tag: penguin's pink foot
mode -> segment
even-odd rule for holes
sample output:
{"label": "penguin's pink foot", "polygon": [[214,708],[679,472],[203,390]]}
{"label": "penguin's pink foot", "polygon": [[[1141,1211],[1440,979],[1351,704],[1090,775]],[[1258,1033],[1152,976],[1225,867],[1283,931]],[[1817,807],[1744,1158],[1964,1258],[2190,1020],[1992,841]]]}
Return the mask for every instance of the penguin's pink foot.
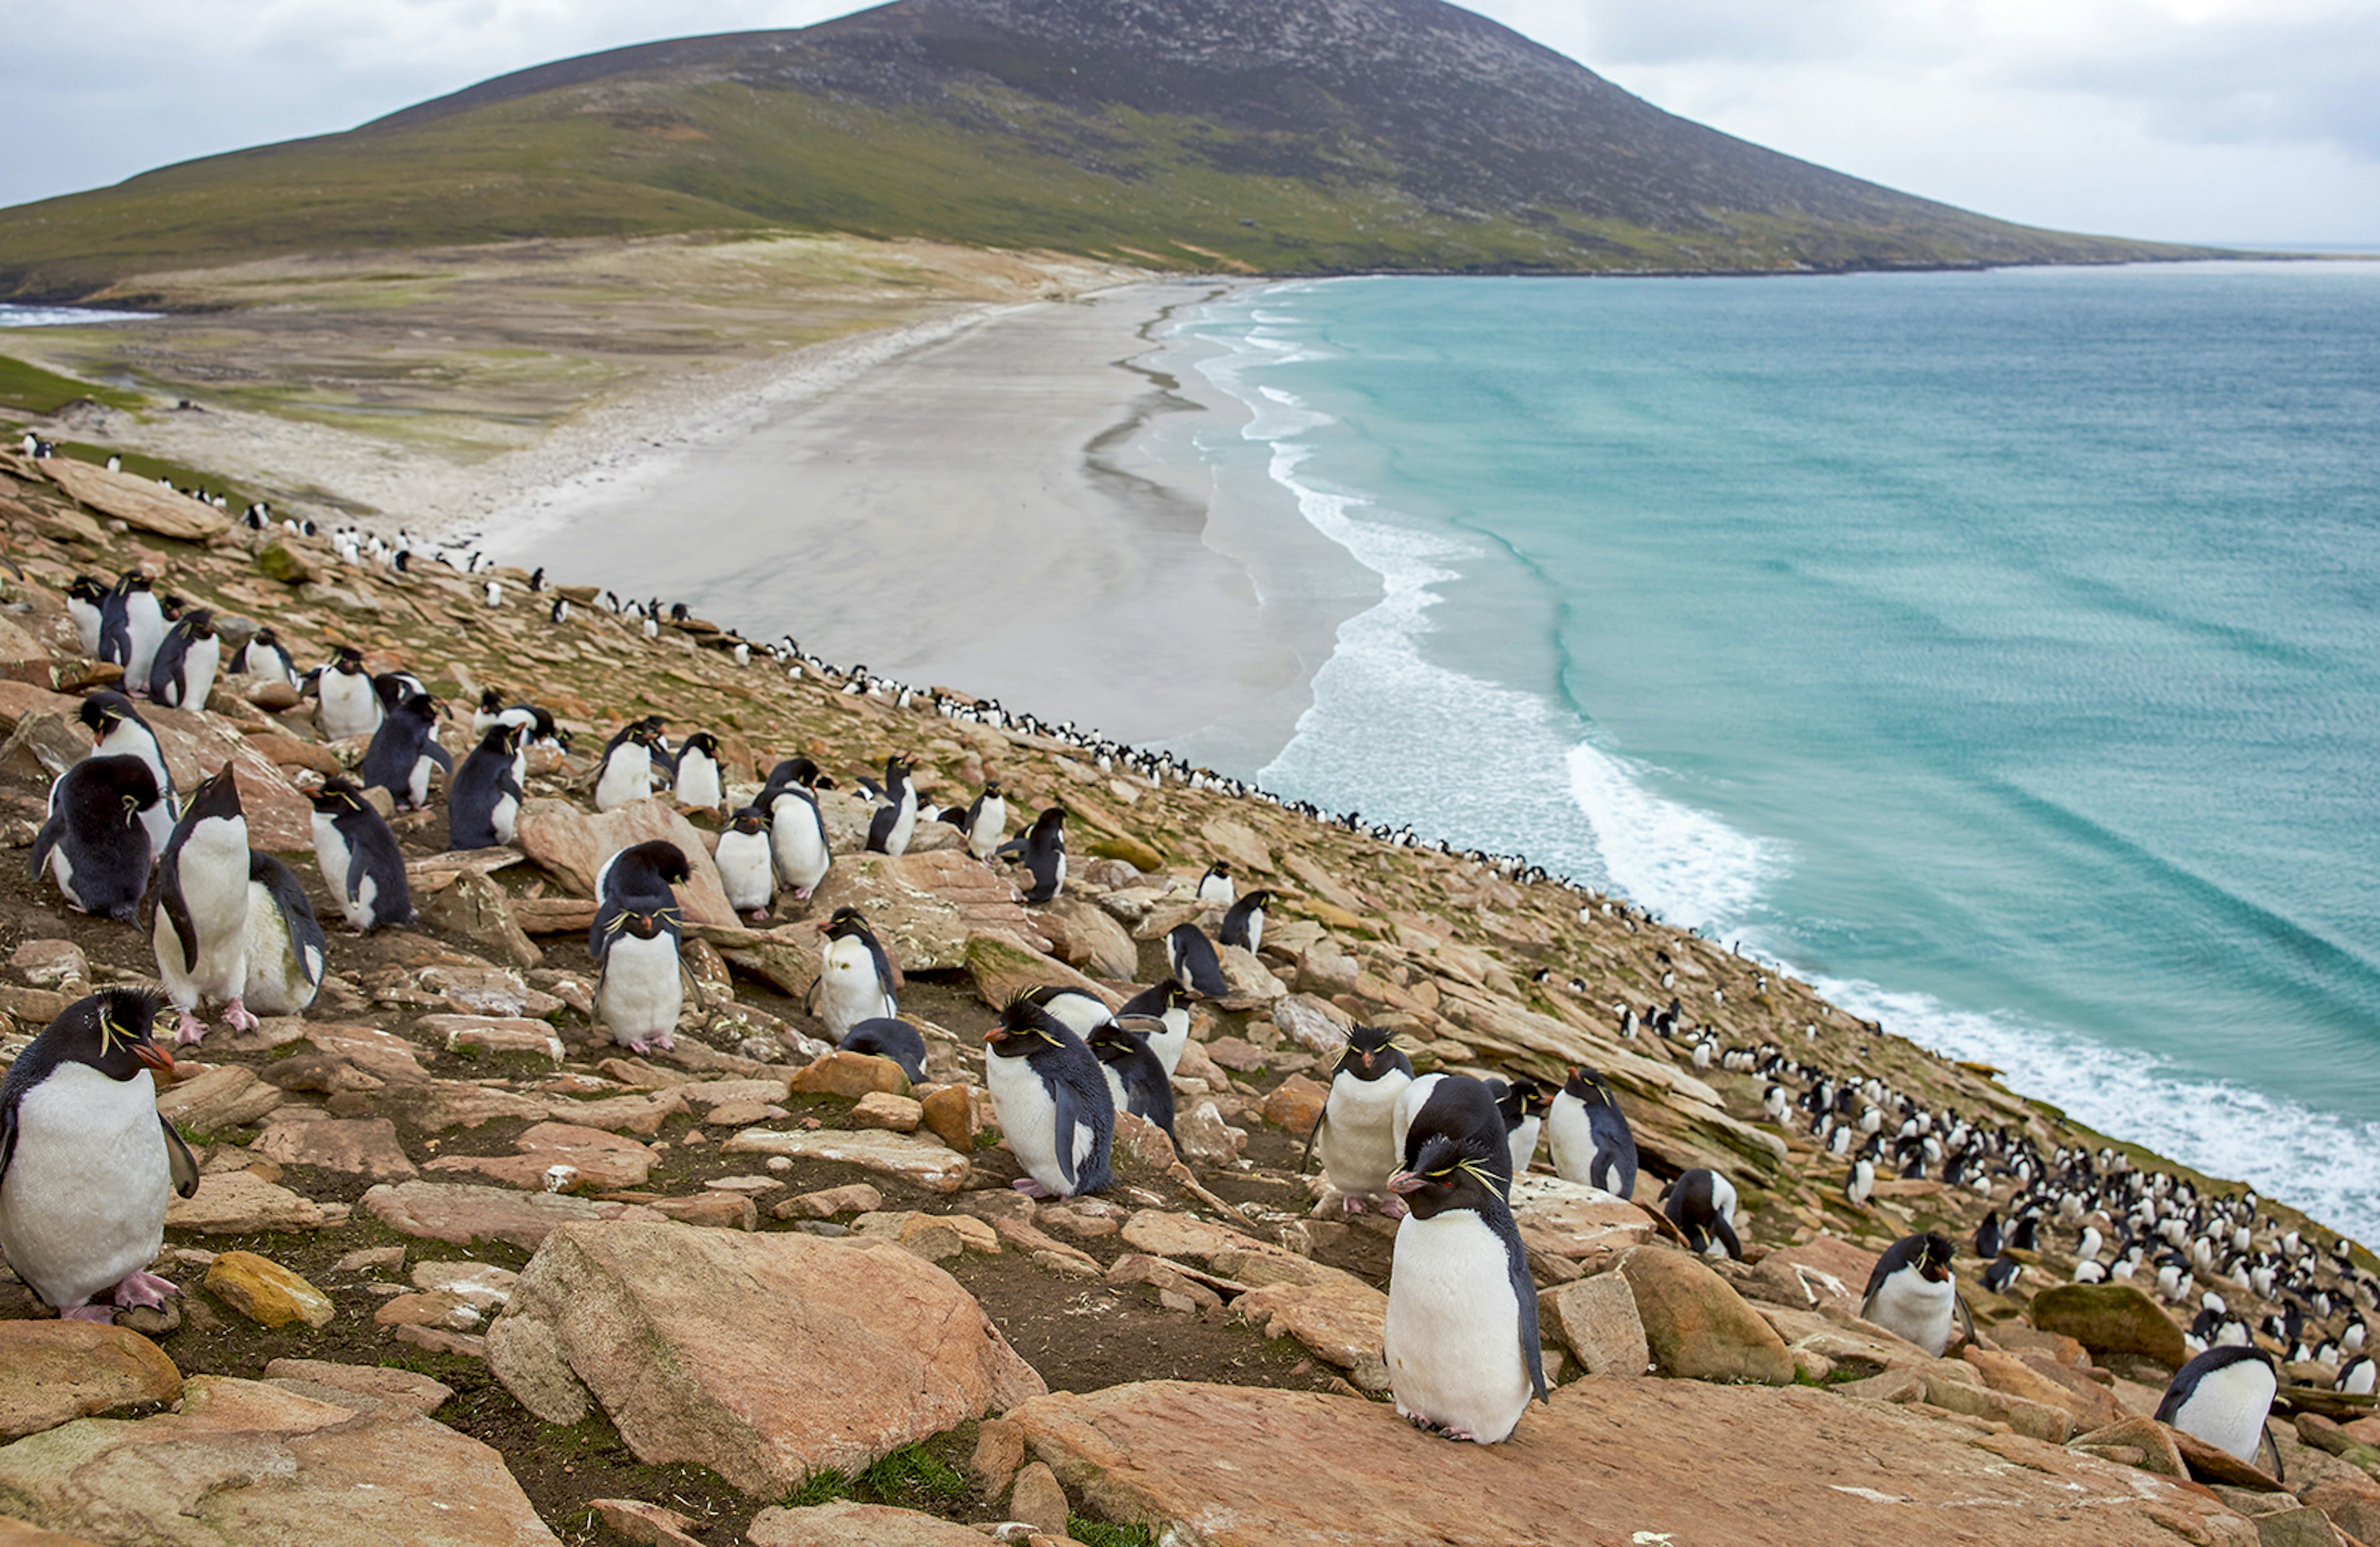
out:
{"label": "penguin's pink foot", "polygon": [[796,901],[807,901],[810,899],[813,894],[814,888],[810,887],[796,888],[793,895]]}
{"label": "penguin's pink foot", "polygon": [[229,1002],[225,1010],[224,1019],[226,1026],[237,1031],[244,1031],[257,1029],[261,1024],[260,1019],[246,1008],[241,999],[236,997]]}
{"label": "penguin's pink foot", "polygon": [[177,1285],[142,1270],[128,1275],[115,1285],[111,1296],[116,1307],[163,1308],[165,1296],[180,1294]]}
{"label": "penguin's pink foot", "polygon": [[1476,1436],[1467,1431],[1457,1428],[1448,1427],[1436,1431],[1451,1441],[1471,1443],[1476,1443]]}
{"label": "penguin's pink foot", "polygon": [[95,1322],[104,1324],[112,1323],[115,1311],[115,1307],[87,1304],[66,1309],[60,1311],[60,1319]]}
{"label": "penguin's pink foot", "polygon": [[770,917],[769,910],[765,908],[757,908],[749,912],[747,916],[753,922],[765,922]]}
{"label": "penguin's pink foot", "polygon": [[208,1028],[188,1008],[177,1008],[176,1041],[176,1046],[196,1044],[201,1041]]}
{"label": "penguin's pink foot", "polygon": [[1041,1199],[1054,1198],[1058,1195],[1029,1176],[1015,1180],[1011,1185],[1013,1188],[1031,1198]]}
{"label": "penguin's pink foot", "polygon": [[1378,1208],[1383,1217],[1394,1220],[1401,1220],[1410,1212],[1407,1206],[1402,1200],[1392,1197],[1379,1201]]}
{"label": "penguin's pink foot", "polygon": [[626,1044],[630,1051],[640,1055],[655,1050],[667,1051],[674,1049],[674,1039],[671,1033],[663,1032],[649,1038],[634,1040]]}
{"label": "penguin's pink foot", "polygon": [[1366,1200],[1358,1195],[1342,1195],[1342,1202],[1343,1212],[1350,1216],[1358,1215],[1366,1212],[1367,1206]]}

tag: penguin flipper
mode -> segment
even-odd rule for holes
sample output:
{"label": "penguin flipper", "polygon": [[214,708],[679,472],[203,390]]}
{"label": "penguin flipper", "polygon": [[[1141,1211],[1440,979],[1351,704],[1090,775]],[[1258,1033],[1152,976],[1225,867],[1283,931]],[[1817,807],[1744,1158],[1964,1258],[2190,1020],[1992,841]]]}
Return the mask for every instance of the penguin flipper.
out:
{"label": "penguin flipper", "polygon": [[1954,1290],[1954,1304],[1963,1329],[1966,1343],[1972,1345],[1976,1344],[1977,1338],[1971,1309],[1963,1295]]}
{"label": "penguin flipper", "polygon": [[1298,1170],[1301,1175],[1308,1169],[1318,1137],[1328,1120],[1328,1103],[1318,1116],[1307,1136]]}
{"label": "penguin flipper", "polygon": [[200,1177],[198,1163],[172,1123],[161,1114],[158,1118],[166,1141],[170,1176],[175,1192],[184,1200],[192,1197],[199,1188]]}
{"label": "penguin flipper", "polygon": [[183,970],[187,973],[196,973],[198,954],[195,923],[179,883],[178,868],[161,865],[158,871],[157,906],[164,909],[172,931],[176,935],[183,957]]}
{"label": "penguin flipper", "polygon": [[1711,1232],[1721,1243],[1727,1250],[1731,1260],[1742,1261],[1743,1255],[1742,1245],[1730,1221],[1723,1217],[1717,1217],[1713,1222]]}
{"label": "penguin flipper", "polygon": [[2281,1455],[2268,1425],[2260,1425],[2260,1443],[2258,1455],[2268,1449],[2273,1461],[2272,1475],[2277,1481],[2286,1481]]}
{"label": "penguin flipper", "polygon": [[0,1111],[0,1180],[4,1180],[18,1139],[18,1103],[12,1100],[4,1111]]}
{"label": "penguin flipper", "polygon": [[455,769],[454,760],[445,749],[435,741],[425,742],[423,751],[440,769],[451,776]]}
{"label": "penguin flipper", "polygon": [[1543,1369],[1538,1307],[1534,1282],[1528,1268],[1524,1249],[1512,1218],[1507,1211],[1502,1218],[1492,1222],[1507,1246],[1508,1273],[1516,1303],[1520,1348],[1536,1397],[1541,1402],[1549,1402],[1549,1389]]}
{"label": "penguin flipper", "polygon": [[52,850],[63,835],[64,824],[62,816],[54,813],[36,834],[29,875],[38,883]]}
{"label": "penguin flipper", "polygon": [[1053,1082],[1053,1141],[1057,1164],[1071,1190],[1078,1182],[1078,1172],[1075,1157],[1076,1127],[1085,1121],[1074,1093],[1065,1084]]}

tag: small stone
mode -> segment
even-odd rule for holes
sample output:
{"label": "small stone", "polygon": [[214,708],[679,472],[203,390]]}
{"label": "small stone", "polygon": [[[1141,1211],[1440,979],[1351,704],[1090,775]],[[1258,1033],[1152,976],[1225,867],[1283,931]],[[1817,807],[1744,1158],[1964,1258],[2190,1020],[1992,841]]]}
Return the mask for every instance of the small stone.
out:
{"label": "small stone", "polygon": [[688,1533],[699,1526],[691,1517],[656,1504],[636,1500],[599,1499],[591,1501],[589,1506],[609,1530],[641,1547],[700,1547],[698,1541]]}
{"label": "small stone", "polygon": [[268,1362],[264,1373],[268,1380],[303,1383],[316,1387],[328,1387],[397,1403],[428,1416],[454,1394],[451,1387],[430,1377],[407,1370],[388,1367],[354,1365],[310,1359],[284,1358]]}
{"label": "small stone", "polygon": [[903,1133],[914,1133],[922,1123],[923,1108],[918,1101],[884,1091],[872,1091],[859,1099],[851,1112],[854,1127],[883,1129]]}
{"label": "small stone", "polygon": [[335,1311],[330,1299],[302,1276],[258,1253],[233,1250],[219,1255],[207,1271],[202,1285],[237,1312],[264,1326],[275,1328],[299,1322],[318,1330],[331,1322]]}
{"label": "small stone", "polygon": [[303,585],[316,578],[316,571],[306,557],[282,542],[270,542],[257,554],[256,562],[259,571],[269,579],[291,586]]}
{"label": "small stone", "polygon": [[1071,1517],[1070,1502],[1050,1466],[1038,1460],[1025,1466],[1017,1474],[1008,1508],[1009,1515],[1048,1535],[1061,1537],[1065,1536]]}
{"label": "small stone", "polygon": [[1080,1279],[1096,1279],[1104,1276],[1097,1262],[1078,1252],[1072,1255],[1051,1249],[1040,1249],[1033,1252],[1031,1260],[1038,1266],[1065,1277]]}
{"label": "small stone", "polygon": [[460,1296],[443,1291],[399,1295],[382,1302],[373,1312],[375,1325],[429,1327],[467,1334],[478,1332],[486,1319],[483,1310]]}
{"label": "small stone", "polygon": [[1178,1148],[1186,1159],[1208,1164],[1230,1164],[1237,1160],[1247,1135],[1226,1125],[1213,1099],[1201,1099],[1185,1113],[1177,1113],[1174,1131]]}
{"label": "small stone", "polygon": [[665,1216],[693,1225],[751,1231],[758,1229],[759,1218],[756,1204],[748,1198],[734,1193],[708,1191],[695,1196],[660,1199],[650,1205]]}
{"label": "small stone", "polygon": [[1293,1075],[1268,1095],[1259,1110],[1264,1119],[1301,1139],[1311,1132],[1320,1116],[1329,1097],[1329,1087],[1303,1075]]}
{"label": "small stone", "polygon": [[519,1274],[492,1263],[473,1261],[431,1261],[417,1263],[410,1281],[421,1290],[449,1292],[484,1309],[494,1310],[507,1302]]}
{"label": "small stone", "polygon": [[356,1250],[344,1255],[334,1263],[334,1271],[343,1273],[360,1273],[370,1271],[402,1269],[405,1261],[406,1249],[401,1245]]}
{"label": "small stone", "polygon": [[884,1200],[880,1190],[868,1183],[856,1183],[797,1195],[781,1201],[772,1208],[772,1216],[778,1219],[824,1219],[844,1213],[866,1213],[882,1211]]}
{"label": "small stone", "polygon": [[926,1096],[920,1104],[920,1124],[960,1155],[973,1152],[977,1128],[974,1088],[963,1082],[943,1086]]}
{"label": "small stone", "polygon": [[37,940],[22,943],[12,955],[11,966],[23,974],[29,982],[40,987],[56,987],[67,983],[84,984],[89,982],[89,966],[82,949],[67,940]]}

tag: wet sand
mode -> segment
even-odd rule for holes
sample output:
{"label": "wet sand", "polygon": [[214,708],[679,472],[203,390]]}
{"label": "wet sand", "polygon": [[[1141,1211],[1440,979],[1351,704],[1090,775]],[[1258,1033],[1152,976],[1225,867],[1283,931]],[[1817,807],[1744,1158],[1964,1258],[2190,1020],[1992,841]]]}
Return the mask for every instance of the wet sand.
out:
{"label": "wet sand", "polygon": [[1170,745],[1221,769],[1251,774],[1288,739],[1342,620],[1378,598],[1373,577],[1309,527],[1270,481],[1216,475],[1197,447],[1204,437],[1236,438],[1245,411],[1192,372],[1164,370],[1184,353],[1162,343],[1169,319],[1220,289],[1204,281],[1154,283],[986,311],[922,337],[890,342],[824,379],[795,383],[645,456],[518,501],[487,523],[491,555],[672,603],[763,640],[791,634],[806,651],[920,685],[947,685],[1135,743]]}

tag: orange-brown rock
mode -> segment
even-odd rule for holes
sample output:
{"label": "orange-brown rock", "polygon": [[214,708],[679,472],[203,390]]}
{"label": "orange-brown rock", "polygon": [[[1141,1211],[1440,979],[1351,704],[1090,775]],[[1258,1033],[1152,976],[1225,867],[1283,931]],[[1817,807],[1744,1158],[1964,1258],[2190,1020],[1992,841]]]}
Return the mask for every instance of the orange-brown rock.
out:
{"label": "orange-brown rock", "polygon": [[895,1507],[842,1500],[817,1506],[799,1508],[771,1507],[759,1512],[743,1538],[751,1547],[984,1547],[990,1540],[980,1528],[962,1526],[935,1517]]}
{"label": "orange-brown rock", "polygon": [[964,1082],[946,1085],[929,1093],[921,1101],[921,1126],[960,1154],[971,1153],[975,1144],[976,1124],[976,1102],[972,1088]]}
{"label": "orange-brown rock", "polygon": [[814,896],[801,907],[808,917],[823,920],[843,906],[858,908],[895,962],[905,970],[941,970],[965,967],[968,936],[986,930],[1008,933],[1038,948],[1049,943],[1038,915],[1022,907],[1014,887],[999,873],[954,849],[892,857],[873,854],[840,854]]}
{"label": "orange-brown rock", "polygon": [[1318,1120],[1329,1097],[1329,1086],[1296,1073],[1281,1082],[1266,1098],[1260,1109],[1264,1119],[1302,1139],[1310,1133]]}
{"label": "orange-brown rock", "polygon": [[1784,1385],[1793,1381],[1793,1360],[1778,1334],[1718,1273],[1693,1255],[1667,1248],[1640,1246],[1619,1258],[1618,1266],[1634,1295],[1652,1360],[1661,1374],[1694,1380]]}
{"label": "orange-brown rock", "polygon": [[2010,1435],[1982,1435],[1960,1426],[1813,1391],[1592,1377],[1570,1383],[1524,1413],[1512,1441],[1494,1447],[1453,1443],[1415,1431],[1384,1405],[1322,1394],[1163,1382],[1038,1397],[983,1431],[1018,1430],[1030,1455],[1050,1464],[1088,1516],[1183,1524],[1182,1535],[1214,1547],[1268,1547],[1285,1542],[1433,1543],[1435,1547],[1503,1547],[1521,1542],[1725,1542],[1730,1547],[1907,1547],[1912,1541],[1971,1547],[2170,1547],[2176,1539],[2251,1547],[2256,1531],[2206,1493]]}
{"label": "orange-brown rock", "polygon": [[183,1380],[170,1358],[146,1337],[128,1329],[86,1321],[0,1321],[0,1441],[13,1441],[86,1416],[177,1399]]}
{"label": "orange-brown rock", "polygon": [[726,899],[715,865],[697,829],[666,802],[655,799],[632,801],[609,812],[592,813],[559,799],[539,798],[527,801],[517,820],[517,838],[523,852],[580,895],[592,897],[595,881],[604,862],[623,849],[646,841],[667,840],[676,845],[686,857],[692,876],[675,888],[687,920],[706,924],[736,926],[740,918]]}
{"label": "orange-brown rock", "polygon": [[557,1122],[543,1122],[526,1129],[514,1141],[517,1153],[508,1156],[447,1155],[429,1161],[425,1169],[433,1175],[461,1173],[488,1177],[524,1190],[544,1191],[550,1169],[557,1164],[571,1166],[575,1173],[563,1190],[579,1188],[601,1190],[642,1186],[656,1160],[653,1151],[638,1141],[603,1130]]}
{"label": "orange-brown rock", "polygon": [[827,1095],[855,1100],[878,1090],[905,1097],[910,1089],[907,1077],[897,1063],[879,1055],[838,1050],[795,1072],[789,1082],[790,1093],[796,1095]]}
{"label": "orange-brown rock", "polygon": [[567,1225],[552,1233],[525,1270],[488,1338],[489,1365],[521,1402],[547,1422],[577,1422],[597,1403],[644,1462],[697,1461],[749,1492],[773,1497],[821,1467],[856,1471],[890,1451],[1042,1392],[1042,1383],[950,1275],[897,1248],[825,1240],[796,1233],[757,1234],[625,1224]]}

